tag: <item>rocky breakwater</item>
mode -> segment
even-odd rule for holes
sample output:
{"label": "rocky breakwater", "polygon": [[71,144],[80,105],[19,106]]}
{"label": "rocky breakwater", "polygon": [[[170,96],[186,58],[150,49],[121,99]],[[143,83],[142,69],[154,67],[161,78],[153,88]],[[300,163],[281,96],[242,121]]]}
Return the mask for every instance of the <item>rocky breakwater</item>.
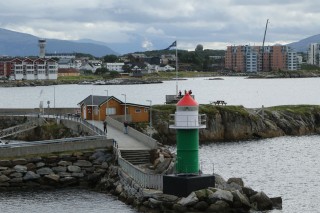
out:
{"label": "rocky breakwater", "polygon": [[216,174],[216,186],[192,192],[186,197],[179,197],[172,195],[165,194],[152,190],[144,189],[134,182],[134,180],[121,171],[121,169],[115,166],[110,166],[108,171],[97,187],[98,188],[103,191],[109,192],[118,197],[122,201],[129,205],[131,205],[140,212],[204,212],[227,213],[246,213],[255,210],[260,211],[276,209],[282,209],[282,197],[269,198],[264,192],[258,192],[244,185],[242,178],[229,178],[227,182],[220,176]]}
{"label": "rocky breakwater", "polygon": [[[200,141],[202,142],[246,140],[251,139],[269,138],[288,135],[297,136],[320,133],[320,106],[316,105],[302,105],[280,106],[264,108],[263,116],[261,109],[248,109],[241,106],[226,106],[200,105],[200,113],[207,115],[207,128],[200,131]],[[175,105],[158,105],[153,107],[153,126],[156,131],[153,136],[155,138],[160,142],[166,144],[174,144],[176,139],[175,131],[168,128],[170,118],[169,115],[175,113]]]}
{"label": "rocky breakwater", "polygon": [[70,153],[64,153],[57,155],[53,155],[41,157],[22,158],[9,160],[3,159],[0,160],[0,191],[32,189],[40,189],[55,188],[71,186],[78,186],[89,187],[94,186],[105,174],[109,166],[110,161],[112,158],[112,152],[105,150],[97,150],[95,151],[87,151]]}

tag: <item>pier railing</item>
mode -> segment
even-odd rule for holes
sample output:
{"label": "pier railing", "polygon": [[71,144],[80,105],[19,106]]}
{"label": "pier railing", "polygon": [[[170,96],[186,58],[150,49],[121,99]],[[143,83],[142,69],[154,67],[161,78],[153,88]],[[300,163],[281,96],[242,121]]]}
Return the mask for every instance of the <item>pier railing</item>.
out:
{"label": "pier railing", "polygon": [[113,147],[115,156],[116,156],[118,164],[124,172],[130,176],[133,180],[143,188],[159,190],[162,191],[163,189],[163,175],[161,174],[152,174],[146,173],[133,165],[129,162],[122,158],[121,155],[120,150],[118,150],[117,143],[115,142]]}

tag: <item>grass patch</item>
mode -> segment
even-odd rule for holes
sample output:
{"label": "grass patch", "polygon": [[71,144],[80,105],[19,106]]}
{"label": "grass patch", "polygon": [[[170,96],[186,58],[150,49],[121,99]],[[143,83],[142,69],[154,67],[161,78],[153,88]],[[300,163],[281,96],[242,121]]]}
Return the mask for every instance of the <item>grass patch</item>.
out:
{"label": "grass patch", "polygon": [[276,106],[267,108],[267,110],[272,111],[288,112],[296,114],[309,114],[314,111],[319,111],[320,113],[320,106],[318,105],[283,105],[281,106]]}

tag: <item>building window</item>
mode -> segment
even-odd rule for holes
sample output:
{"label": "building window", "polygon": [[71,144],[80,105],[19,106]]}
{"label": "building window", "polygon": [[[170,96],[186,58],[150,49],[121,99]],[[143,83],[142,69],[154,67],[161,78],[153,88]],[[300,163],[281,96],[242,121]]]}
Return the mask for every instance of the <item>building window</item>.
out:
{"label": "building window", "polygon": [[135,109],[135,113],[141,113],[141,109]]}
{"label": "building window", "polygon": [[148,108],[144,108],[144,112],[148,112],[149,111]]}
{"label": "building window", "polygon": [[106,114],[109,115],[115,115],[116,113],[116,108],[106,108]]}

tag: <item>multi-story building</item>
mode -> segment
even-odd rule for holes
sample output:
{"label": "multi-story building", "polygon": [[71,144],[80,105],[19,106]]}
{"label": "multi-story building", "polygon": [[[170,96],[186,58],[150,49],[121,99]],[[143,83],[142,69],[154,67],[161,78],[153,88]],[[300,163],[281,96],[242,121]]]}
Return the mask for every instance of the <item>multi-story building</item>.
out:
{"label": "multi-story building", "polygon": [[58,66],[56,61],[52,59],[36,58],[11,58],[0,62],[0,76],[6,77],[10,77],[10,79],[15,80],[57,80]]}
{"label": "multi-story building", "polygon": [[240,45],[238,46],[228,46],[225,56],[225,68],[231,70],[238,72],[252,72],[267,71],[290,70],[295,70],[299,69],[297,55],[293,50],[286,46],[279,45],[273,46],[267,46],[263,48],[260,46]]}
{"label": "multi-story building", "polygon": [[124,63],[106,63],[106,68],[110,71],[124,72],[123,71],[123,69]]}
{"label": "multi-story building", "polygon": [[308,56],[307,63],[310,64],[318,66],[320,66],[320,59],[319,61],[320,57],[320,44],[318,43],[311,43],[309,46],[308,52]]}

